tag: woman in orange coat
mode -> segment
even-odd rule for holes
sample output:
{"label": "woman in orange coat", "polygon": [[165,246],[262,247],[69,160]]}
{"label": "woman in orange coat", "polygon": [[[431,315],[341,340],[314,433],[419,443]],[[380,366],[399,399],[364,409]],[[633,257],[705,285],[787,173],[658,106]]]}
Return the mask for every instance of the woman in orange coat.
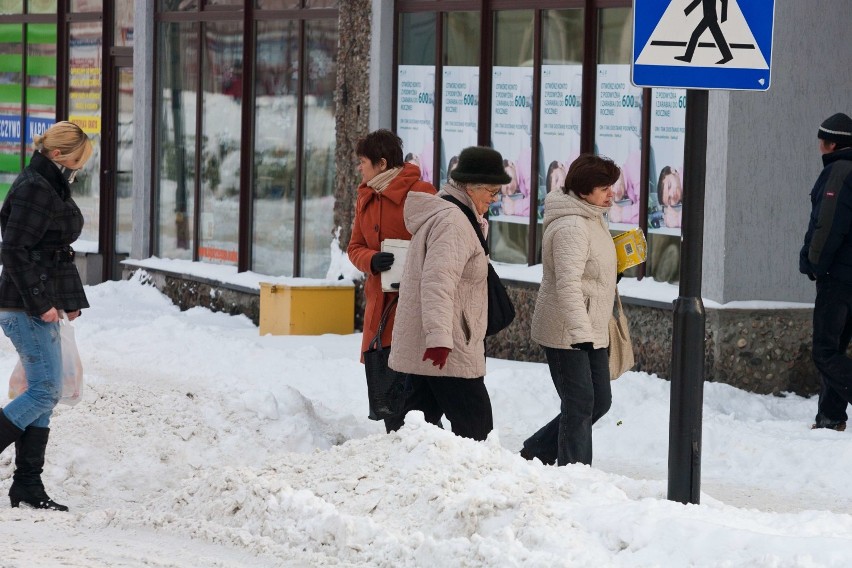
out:
{"label": "woman in orange coat", "polygon": [[[410,240],[411,236],[404,226],[403,210],[407,194],[412,191],[435,194],[436,190],[431,184],[420,181],[421,172],[418,166],[403,161],[402,140],[390,130],[380,129],[359,140],[356,149],[362,181],[357,190],[356,212],[347,253],[356,268],[367,275],[365,286],[366,305],[365,309],[361,352],[365,352],[377,332],[386,305],[396,297],[396,293],[382,292],[381,273],[390,269],[394,262],[393,253],[381,252],[381,242],[386,239],[399,239]],[[395,311],[395,305],[391,311],[381,337],[382,347],[390,347]],[[384,421],[388,432],[395,430],[402,424],[401,419],[389,418]]]}

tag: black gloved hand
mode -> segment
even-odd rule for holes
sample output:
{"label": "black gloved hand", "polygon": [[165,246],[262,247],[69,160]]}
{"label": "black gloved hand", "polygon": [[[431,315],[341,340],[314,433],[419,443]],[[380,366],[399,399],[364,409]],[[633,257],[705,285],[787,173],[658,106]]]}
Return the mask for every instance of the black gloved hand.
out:
{"label": "black gloved hand", "polygon": [[592,342],[584,342],[580,343],[572,344],[570,348],[575,349],[586,351],[591,351],[594,349],[593,344]]}
{"label": "black gloved hand", "polygon": [[376,252],[371,259],[371,270],[376,273],[389,270],[394,261],[394,254],[387,252]]}

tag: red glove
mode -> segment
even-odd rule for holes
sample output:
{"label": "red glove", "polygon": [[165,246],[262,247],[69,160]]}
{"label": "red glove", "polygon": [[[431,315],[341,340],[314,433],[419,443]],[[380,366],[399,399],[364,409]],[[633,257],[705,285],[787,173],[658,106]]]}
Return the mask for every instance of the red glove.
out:
{"label": "red glove", "polygon": [[448,356],[451,351],[451,348],[442,347],[434,347],[430,348],[427,348],[423,356],[423,362],[430,358],[433,362],[433,366],[438,366],[440,370],[445,366]]}

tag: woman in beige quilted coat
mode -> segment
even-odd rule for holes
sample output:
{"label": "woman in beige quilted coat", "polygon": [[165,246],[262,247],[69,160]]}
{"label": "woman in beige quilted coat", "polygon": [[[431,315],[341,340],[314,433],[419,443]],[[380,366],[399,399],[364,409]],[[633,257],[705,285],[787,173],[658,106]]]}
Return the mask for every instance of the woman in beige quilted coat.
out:
{"label": "woman in beige quilted coat", "polygon": [[579,463],[590,465],[592,460],[592,425],[610,409],[611,393],[607,349],[609,345],[608,324],[613,309],[617,274],[616,252],[604,215],[612,204],[612,186],[619,178],[620,170],[610,159],[587,154],[581,156],[571,164],[562,191],[553,191],[546,196],[542,247],[543,275],[532,321],[532,339],[544,347],[553,382],[561,400],[560,414],[525,442],[521,455],[529,459],[537,457],[546,463],[552,463],[555,457],[558,464]]}
{"label": "woman in beige quilted coat", "polygon": [[483,217],[494,197],[508,180],[499,151],[484,147],[469,147],[461,152],[457,166],[450,174],[451,179],[436,196],[423,193],[410,193],[405,203],[404,218],[406,227],[412,235],[401,284],[389,364],[393,370],[409,374],[410,381],[404,411],[421,410],[427,417],[444,414],[451,423],[452,431],[460,436],[483,441],[493,427],[491,403],[484,383],[485,365],[484,342],[487,324],[487,286],[488,258],[473,226],[462,208],[472,213],[483,235],[487,235],[488,223]]}

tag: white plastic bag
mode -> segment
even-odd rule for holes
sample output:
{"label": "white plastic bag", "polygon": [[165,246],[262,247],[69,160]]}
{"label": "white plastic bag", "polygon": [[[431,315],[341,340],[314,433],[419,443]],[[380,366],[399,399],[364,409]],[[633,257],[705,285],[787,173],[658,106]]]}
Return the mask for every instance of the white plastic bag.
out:
{"label": "white plastic bag", "polygon": [[[62,362],[62,395],[59,402],[73,407],[80,401],[84,383],[82,364],[76,344],[73,325],[64,313],[60,323],[60,335]],[[24,392],[27,387],[26,375],[20,358],[10,376],[8,397],[12,399]]]}

